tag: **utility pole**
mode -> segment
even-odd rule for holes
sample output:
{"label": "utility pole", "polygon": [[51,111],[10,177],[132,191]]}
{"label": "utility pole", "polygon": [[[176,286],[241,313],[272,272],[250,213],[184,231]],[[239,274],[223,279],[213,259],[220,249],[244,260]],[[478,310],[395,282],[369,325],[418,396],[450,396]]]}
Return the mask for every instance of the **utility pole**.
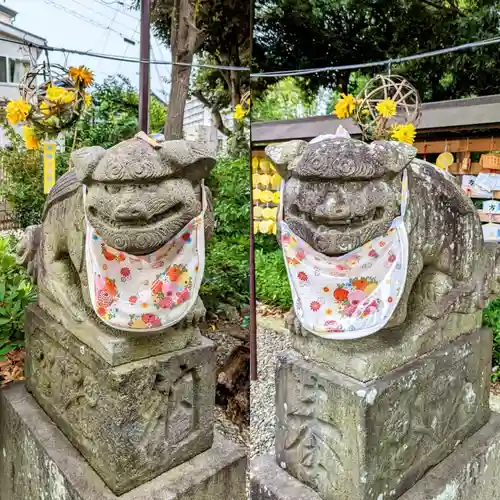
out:
{"label": "utility pole", "polygon": [[141,19],[140,42],[140,70],[139,93],[139,129],[147,134],[149,131],[149,113],[150,91],[150,0],[141,0]]}

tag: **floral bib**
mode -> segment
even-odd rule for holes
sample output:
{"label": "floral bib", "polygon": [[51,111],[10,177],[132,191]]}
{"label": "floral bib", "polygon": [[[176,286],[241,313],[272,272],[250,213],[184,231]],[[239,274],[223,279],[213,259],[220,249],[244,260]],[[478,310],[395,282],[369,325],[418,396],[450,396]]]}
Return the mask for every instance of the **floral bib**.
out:
{"label": "floral bib", "polygon": [[404,216],[407,200],[407,175],[405,170],[402,179],[401,213],[393,222],[387,234],[370,241],[362,247],[338,257],[329,257],[319,253],[307,243],[292,232],[286,222],[280,220],[282,248],[292,293],[295,313],[305,329],[319,336],[330,339],[353,339],[368,336],[380,330],[387,324],[398,304],[405,286],[408,262],[408,238],[404,223]]}
{"label": "floral bib", "polygon": [[87,220],[85,253],[90,295],[93,308],[101,320],[112,328],[128,331],[153,331],[162,330],[179,322],[185,317],[196,301],[204,272],[204,230],[205,194],[202,185],[203,208],[201,213],[191,221],[173,238],[161,248],[152,254],[141,256],[134,256],[109,247],[90,225]]}

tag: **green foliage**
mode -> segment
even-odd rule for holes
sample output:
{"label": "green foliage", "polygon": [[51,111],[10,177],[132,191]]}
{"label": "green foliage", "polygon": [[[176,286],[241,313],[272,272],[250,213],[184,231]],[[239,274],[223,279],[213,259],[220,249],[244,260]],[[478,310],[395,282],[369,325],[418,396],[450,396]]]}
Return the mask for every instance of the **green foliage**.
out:
{"label": "green foliage", "polygon": [[483,326],[489,327],[493,333],[493,367],[497,367],[492,376],[494,382],[500,381],[500,299],[496,299],[490,303],[488,307],[484,310],[483,317]]}
{"label": "green foliage", "polygon": [[[101,84],[96,85],[92,93],[92,106],[77,125],[76,148],[99,145],[106,149],[124,140],[131,138],[137,133],[138,127],[139,99],[138,92],[124,76],[117,76],[109,77]],[[150,128],[153,133],[162,131],[166,117],[166,107],[155,98],[151,98],[150,105]],[[72,147],[73,132],[66,137]]]}
{"label": "green foliage", "polygon": [[24,334],[24,308],[35,300],[35,289],[25,272],[21,267],[16,264],[14,253],[15,239],[11,237],[0,238],[0,360],[8,353],[23,344]]}
{"label": "green foliage", "polygon": [[[500,13],[497,0],[464,1],[454,0],[443,2],[410,0],[257,0],[255,9],[254,40],[252,51],[255,71],[270,71],[344,65],[401,57],[499,36],[500,28]],[[475,49],[462,51],[392,66],[392,72],[406,76],[417,88],[425,101],[500,93],[500,63],[497,46],[491,45]],[[301,85],[308,90],[317,91],[321,86],[346,92],[352,83],[349,71],[315,73],[301,80]],[[388,68],[375,67],[361,70],[361,74],[370,76]],[[273,83],[262,79],[258,84]]]}
{"label": "green foliage", "polygon": [[[0,194],[4,196],[11,206],[15,220],[23,227],[39,223],[45,199],[43,191],[43,156],[41,150],[26,150],[23,139],[16,133],[14,129],[5,123],[3,127],[11,143],[9,147],[0,149],[0,163],[6,178],[0,186]],[[67,169],[68,154],[56,154],[56,172],[58,176],[63,174]]]}
{"label": "green foliage", "polygon": [[299,85],[299,80],[289,77],[269,86],[253,103],[252,108],[252,121],[265,121],[280,120],[300,118],[317,114],[313,97],[305,92]]}
{"label": "green foliage", "polygon": [[248,239],[250,210],[249,165],[248,152],[235,158],[227,157],[220,157],[207,183],[211,189],[214,197],[214,213],[216,221],[216,226],[213,236],[207,245],[204,281],[200,293],[205,305],[209,311],[215,312],[220,301],[238,307],[248,303],[249,298],[248,273],[249,245]]}
{"label": "green foliage", "polygon": [[255,254],[256,276],[256,292],[258,300],[263,303],[270,305],[277,306],[283,309],[289,309],[292,305],[291,293],[281,249],[276,246],[274,250],[265,252],[262,248],[257,248]]}

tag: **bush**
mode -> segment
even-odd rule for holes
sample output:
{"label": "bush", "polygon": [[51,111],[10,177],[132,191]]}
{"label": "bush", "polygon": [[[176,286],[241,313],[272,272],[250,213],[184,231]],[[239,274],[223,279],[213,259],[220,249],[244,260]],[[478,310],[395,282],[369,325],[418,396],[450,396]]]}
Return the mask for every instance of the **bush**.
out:
{"label": "bush", "polygon": [[248,303],[249,299],[249,272],[248,268],[249,256],[249,226],[250,208],[249,167],[248,152],[240,154],[236,157],[224,156],[218,159],[217,164],[206,184],[211,188],[214,199],[214,214],[216,222],[215,230],[211,240],[207,243],[204,281],[200,291],[200,295],[209,311],[216,312],[219,303],[224,302],[239,308]]}
{"label": "bush", "polygon": [[265,304],[277,306],[283,309],[289,309],[292,305],[292,298],[286,270],[283,259],[282,251],[279,247],[271,251],[266,252],[262,249],[256,249],[255,255],[256,273],[256,292],[258,300]]}
{"label": "bush", "polygon": [[[500,367],[500,299],[496,299],[490,303],[483,313],[483,326],[489,327],[493,333],[493,367]],[[494,382],[500,381],[500,368],[496,369],[492,377]]]}
{"label": "bush", "polygon": [[16,264],[14,254],[15,238],[10,237],[0,237],[0,359],[12,350],[22,345],[24,340],[24,311],[27,305],[33,302],[36,294],[35,289],[24,270]]}

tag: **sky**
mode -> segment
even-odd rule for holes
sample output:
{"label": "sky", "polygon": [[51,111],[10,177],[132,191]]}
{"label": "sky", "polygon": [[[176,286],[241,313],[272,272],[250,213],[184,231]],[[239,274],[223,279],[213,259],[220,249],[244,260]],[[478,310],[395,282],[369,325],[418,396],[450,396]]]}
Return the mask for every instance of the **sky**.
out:
{"label": "sky", "polygon": [[[49,46],[138,58],[139,54],[139,12],[129,10],[119,4],[130,4],[130,0],[117,1],[111,0],[0,0],[6,6],[18,12],[14,25],[19,28],[45,38]],[[139,63],[113,61],[78,55],[57,53],[51,52],[50,57],[51,63],[73,66],[85,65],[94,72],[96,81],[101,83],[107,76],[119,73],[129,78],[132,84],[137,87],[139,82]],[[170,66],[160,65],[151,65],[151,90],[164,97],[170,88],[167,81],[170,77]],[[163,45],[151,34],[152,59],[171,61],[169,48]],[[135,40],[136,46],[124,42],[123,37]]]}

